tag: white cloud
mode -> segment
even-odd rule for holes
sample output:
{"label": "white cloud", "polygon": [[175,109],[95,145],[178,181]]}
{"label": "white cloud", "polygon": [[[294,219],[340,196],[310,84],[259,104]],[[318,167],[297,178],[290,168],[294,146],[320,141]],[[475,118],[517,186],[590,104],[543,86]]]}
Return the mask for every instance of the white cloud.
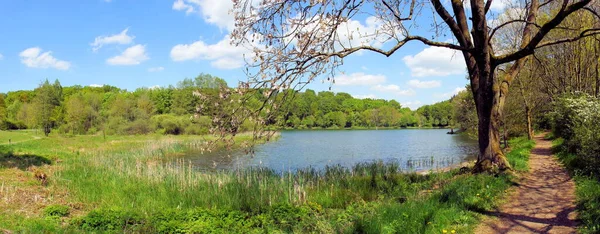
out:
{"label": "white cloud", "polygon": [[0,59],[1,61],[4,57],[1,53],[0,55]]}
{"label": "white cloud", "polygon": [[413,80],[409,80],[407,83],[409,86],[417,88],[432,88],[439,87],[441,86],[441,82],[436,80],[428,81],[422,81],[414,79]]}
{"label": "white cloud", "polygon": [[369,69],[365,66],[361,66],[361,69],[363,70],[367,70]]}
{"label": "white cloud", "polygon": [[350,86],[371,85],[375,85],[385,83],[386,79],[387,78],[383,75],[373,75],[365,74],[361,72],[357,73],[353,73],[349,75],[343,74],[338,76],[334,78],[335,82],[335,84],[342,86]]}
{"label": "white cloud", "polygon": [[[344,48],[363,46],[372,46],[376,48],[381,48],[385,42],[393,39],[387,35],[379,32],[388,30],[389,25],[384,24],[381,20],[374,16],[371,16],[366,18],[364,22],[358,20],[348,19],[340,19],[339,25],[336,30],[336,35],[338,38],[334,45],[334,50],[340,50]],[[288,28],[287,31],[288,37],[284,39],[293,44],[297,44],[299,39],[295,36],[297,32],[314,32],[314,38],[323,37],[331,33],[319,23],[320,21],[325,22],[332,23],[330,19],[302,19],[300,15],[288,20],[290,25],[297,25],[293,28]],[[362,54],[362,51],[357,51],[358,55]],[[302,45],[297,46],[302,48]],[[394,28],[389,30],[396,30]]]}
{"label": "white cloud", "polygon": [[[337,28],[337,32],[340,37],[338,44],[338,47],[346,48],[351,47],[362,46],[360,45],[368,46],[366,45],[373,46],[379,48],[384,44],[382,43],[390,39],[382,34],[377,32],[381,30],[384,25],[379,19],[373,16],[371,16],[366,19],[365,24],[359,21],[355,20],[350,20],[346,22],[341,23],[339,27]],[[320,24],[315,26],[320,27]]]}
{"label": "white cloud", "polygon": [[216,25],[220,28],[224,28],[228,30],[228,31],[232,31],[234,27],[234,16],[228,13],[233,7],[233,1],[229,0],[177,0],[172,4],[172,9],[180,11],[185,11],[187,15],[198,11],[204,18],[205,22]]}
{"label": "white cloud", "polygon": [[418,101],[411,101],[405,102],[401,102],[401,105],[404,107],[409,107],[411,110],[415,110],[422,106],[423,104],[422,102],[417,100]]}
{"label": "white cloud", "polygon": [[416,94],[417,93],[413,90],[412,89],[402,90],[399,86],[391,84],[389,85],[380,85],[382,84],[371,87],[371,91],[372,90],[380,92],[385,92],[394,94],[398,96],[412,96]]}
{"label": "white cloud", "polygon": [[153,86],[148,87],[148,89],[152,90],[159,89],[162,87],[159,85],[155,85]]}
{"label": "white cloud", "polygon": [[360,99],[377,99],[376,95],[372,94],[368,94],[366,95],[351,95],[355,98]]}
{"label": "white cloud", "polygon": [[108,59],[105,61],[110,65],[137,65],[144,61],[150,59],[147,55],[145,50],[145,46],[143,45],[138,44],[130,47],[125,50],[122,54]]}
{"label": "white cloud", "polygon": [[504,9],[508,4],[511,1],[499,0],[494,0],[489,8],[495,11],[500,11]]}
{"label": "white cloud", "polygon": [[92,84],[88,86],[91,87],[97,87],[95,88],[99,87],[103,87],[103,85],[97,84]]}
{"label": "white cloud", "polygon": [[95,38],[94,42],[90,44],[92,46],[92,50],[95,52],[101,48],[103,46],[109,44],[130,44],[133,42],[134,36],[127,35],[128,31],[128,27],[121,32],[121,33],[109,36],[100,36]]}
{"label": "white cloud", "polygon": [[244,54],[248,54],[251,55],[250,51],[244,47],[237,47],[230,44],[229,36],[226,36],[225,38],[215,44],[209,45],[201,40],[194,42],[191,44],[179,44],[173,47],[170,53],[171,59],[174,61],[201,60],[210,60],[212,66],[221,69],[234,69],[242,67],[245,63],[244,58]]}
{"label": "white cloud", "polygon": [[19,55],[21,58],[21,62],[27,66],[33,68],[54,68],[60,70],[68,70],[71,66],[70,62],[65,61],[57,59],[52,56],[52,52],[49,51],[42,53],[42,49],[38,47],[33,47],[22,51]]}
{"label": "white cloud", "polygon": [[439,93],[433,94],[433,97],[441,99],[447,99],[457,94],[462,91],[466,90],[466,88],[462,87],[463,88],[457,87],[455,89],[449,92],[445,93]]}
{"label": "white cloud", "polygon": [[164,70],[164,67],[158,66],[160,67],[152,67],[147,70],[150,72],[159,72]]}
{"label": "white cloud", "polygon": [[[516,4],[518,2],[515,0],[493,0],[491,5],[490,8],[491,10],[496,12],[500,12],[506,8],[512,6]],[[471,6],[470,1],[464,1],[465,5],[465,9],[470,9]]]}
{"label": "white cloud", "polygon": [[172,10],[185,11],[187,15],[188,14],[192,13],[195,11],[193,6],[187,4],[182,0],[177,0],[173,3]]}
{"label": "white cloud", "polygon": [[411,71],[411,75],[415,77],[442,76],[461,74],[465,73],[466,68],[463,56],[460,52],[451,49],[439,47],[427,47],[422,51],[413,56],[406,56],[402,59]]}

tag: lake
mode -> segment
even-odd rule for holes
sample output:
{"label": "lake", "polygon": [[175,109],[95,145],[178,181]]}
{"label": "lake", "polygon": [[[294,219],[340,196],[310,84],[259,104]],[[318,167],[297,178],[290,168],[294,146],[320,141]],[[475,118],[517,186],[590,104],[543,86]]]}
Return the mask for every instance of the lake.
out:
{"label": "lake", "polygon": [[282,131],[278,140],[256,146],[254,157],[238,151],[220,151],[209,153],[190,152],[183,156],[184,160],[188,160],[196,167],[202,170],[236,169],[248,167],[264,167],[279,171],[293,171],[297,169],[310,167],[320,170],[327,166],[337,166],[352,167],[358,163],[384,161],[398,163],[403,170],[410,171],[428,170],[450,166],[475,158],[477,154],[477,142],[462,135],[446,135],[447,129],[400,129],[398,130],[316,130]]}

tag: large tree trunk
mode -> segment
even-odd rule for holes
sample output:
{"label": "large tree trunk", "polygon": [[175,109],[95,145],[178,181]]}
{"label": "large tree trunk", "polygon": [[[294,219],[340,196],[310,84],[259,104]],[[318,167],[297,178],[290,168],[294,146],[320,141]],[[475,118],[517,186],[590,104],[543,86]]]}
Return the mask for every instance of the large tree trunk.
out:
{"label": "large tree trunk", "polygon": [[501,172],[511,168],[507,159],[501,149],[500,144],[500,120],[502,119],[504,102],[508,88],[508,84],[504,84],[499,85],[494,83],[493,71],[491,72],[484,85],[480,86],[475,98],[478,115],[478,137],[479,151],[478,159],[473,170],[475,173],[488,172]]}

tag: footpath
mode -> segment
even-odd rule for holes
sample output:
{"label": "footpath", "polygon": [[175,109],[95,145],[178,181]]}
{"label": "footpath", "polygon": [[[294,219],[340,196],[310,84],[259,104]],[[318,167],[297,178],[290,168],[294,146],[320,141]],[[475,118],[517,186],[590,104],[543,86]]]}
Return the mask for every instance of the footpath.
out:
{"label": "footpath", "polygon": [[490,212],[474,233],[576,233],[575,193],[575,185],[568,173],[557,161],[556,157],[552,156],[551,141],[545,140],[542,134],[535,137],[536,146],[531,152],[529,164],[530,172],[523,176],[517,187],[513,189],[507,197],[507,202],[495,212]]}

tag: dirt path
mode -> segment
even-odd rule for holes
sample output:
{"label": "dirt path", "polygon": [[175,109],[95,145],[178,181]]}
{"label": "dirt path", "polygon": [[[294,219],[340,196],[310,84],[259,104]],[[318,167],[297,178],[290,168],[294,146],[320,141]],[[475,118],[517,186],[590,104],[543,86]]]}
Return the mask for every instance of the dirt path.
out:
{"label": "dirt path", "polygon": [[543,139],[543,135],[535,136],[536,146],[531,152],[530,161],[530,172],[523,177],[519,184],[508,196],[507,203],[501,206],[498,211],[489,213],[490,218],[485,218],[482,224],[473,233],[576,233],[575,194],[574,196],[575,185],[568,174],[552,155],[551,148],[551,142]]}

